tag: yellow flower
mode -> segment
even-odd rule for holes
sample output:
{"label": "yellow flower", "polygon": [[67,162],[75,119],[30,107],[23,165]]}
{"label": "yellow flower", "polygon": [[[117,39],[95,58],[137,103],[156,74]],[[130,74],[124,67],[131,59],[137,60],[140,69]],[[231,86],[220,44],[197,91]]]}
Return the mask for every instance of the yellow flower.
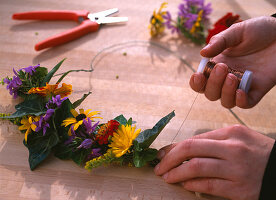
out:
{"label": "yellow flower", "polygon": [[38,116],[30,116],[26,118],[24,118],[21,120],[21,124],[24,124],[19,127],[19,130],[26,130],[25,135],[25,140],[27,143],[27,139],[28,135],[32,130],[35,131],[36,127],[36,125],[32,123],[35,122],[39,121],[40,117]]}
{"label": "yellow flower", "polygon": [[31,88],[28,92],[28,94],[38,94],[42,96],[53,96],[60,95],[61,97],[62,98],[67,96],[71,94],[72,92],[72,85],[63,83],[61,87],[59,89],[58,86],[59,83],[52,85],[48,85],[50,84],[46,83],[46,86],[42,87]]}
{"label": "yellow flower", "polygon": [[[82,126],[83,120],[84,119],[90,118],[93,122],[94,121],[93,119],[97,118],[101,118],[102,120],[102,117],[97,117],[93,116],[96,115],[100,113],[99,111],[95,111],[91,112],[90,113],[91,109],[84,111],[84,109],[79,109],[79,114],[76,110],[72,109],[70,111],[74,117],[69,118],[65,119],[61,125],[67,127],[69,125],[73,126],[73,130],[76,131],[81,124]],[[68,132],[68,135],[71,136],[71,127]]]}
{"label": "yellow flower", "polygon": [[198,14],[197,20],[196,21],[191,29],[190,28],[190,33],[194,33],[199,26],[200,28],[200,23],[202,19],[203,10],[200,10]]}
{"label": "yellow flower", "polygon": [[158,35],[159,34],[163,32],[165,27],[163,23],[164,21],[164,20],[163,16],[166,15],[167,12],[166,11],[162,11],[162,9],[166,8],[166,7],[168,3],[167,2],[163,2],[165,3],[162,3],[157,13],[155,9],[151,18],[149,27],[151,36],[153,37]]}
{"label": "yellow flower", "polygon": [[135,131],[136,127],[137,126],[132,127],[129,125],[126,126],[122,125],[119,128],[113,135],[111,144],[108,146],[111,147],[111,148],[112,153],[116,156],[114,157],[120,157],[129,151],[129,149],[132,145],[133,140],[138,136],[141,130],[142,129],[139,129]]}

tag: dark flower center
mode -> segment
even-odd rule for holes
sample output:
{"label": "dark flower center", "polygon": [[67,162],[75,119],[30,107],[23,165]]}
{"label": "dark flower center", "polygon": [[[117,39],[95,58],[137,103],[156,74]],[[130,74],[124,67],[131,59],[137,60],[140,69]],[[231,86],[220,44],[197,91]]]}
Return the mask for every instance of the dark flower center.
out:
{"label": "dark flower center", "polygon": [[79,114],[76,118],[77,121],[80,121],[86,118],[86,115],[84,114]]}

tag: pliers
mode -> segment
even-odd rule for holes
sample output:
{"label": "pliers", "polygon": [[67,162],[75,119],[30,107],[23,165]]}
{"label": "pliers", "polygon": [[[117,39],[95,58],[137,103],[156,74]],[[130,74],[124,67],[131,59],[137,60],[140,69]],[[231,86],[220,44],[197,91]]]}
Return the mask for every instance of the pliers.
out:
{"label": "pliers", "polygon": [[46,39],[40,42],[35,45],[35,50],[39,51],[46,48],[52,47],[63,44],[72,40],[74,40],[90,32],[96,32],[99,28],[100,24],[113,23],[129,21],[127,17],[105,17],[112,14],[118,12],[118,8],[114,8],[105,11],[94,13],[90,13],[89,11],[83,10],[76,11],[64,10],[35,11],[18,13],[13,14],[12,18],[16,20],[72,20],[80,23],[80,25],[72,29],[53,36]]}

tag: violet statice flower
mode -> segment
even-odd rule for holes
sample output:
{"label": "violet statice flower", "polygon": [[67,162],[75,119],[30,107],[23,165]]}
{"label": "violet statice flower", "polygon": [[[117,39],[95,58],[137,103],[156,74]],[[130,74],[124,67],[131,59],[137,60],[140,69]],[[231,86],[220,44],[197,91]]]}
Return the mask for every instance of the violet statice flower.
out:
{"label": "violet statice flower", "polygon": [[50,99],[46,105],[47,110],[48,109],[52,109],[59,108],[64,100],[68,99],[68,97],[65,97],[61,99],[61,96],[59,95],[54,96],[56,97],[52,97],[52,99]]}
{"label": "violet statice flower", "polygon": [[8,85],[6,86],[7,90],[9,90],[10,95],[13,95],[14,100],[18,95],[18,91],[22,84],[22,82],[19,77],[17,72],[13,69],[13,73],[14,71],[15,76],[13,76],[13,79],[5,78],[3,81],[3,82]]}
{"label": "violet statice flower", "polygon": [[177,33],[179,32],[179,28],[175,25],[177,24],[173,25],[173,23],[175,23],[172,19],[171,15],[169,11],[168,12],[167,10],[166,15],[163,15],[163,19],[166,21],[163,23],[168,29],[171,29],[171,33],[177,32]]}
{"label": "violet statice flower", "polygon": [[99,123],[99,121],[92,126],[92,120],[89,118],[85,119],[83,119],[83,124],[85,128],[86,132],[89,136],[94,132]]}
{"label": "violet statice flower", "polygon": [[91,154],[90,153],[87,157],[87,160],[89,160],[93,159],[102,155],[100,152],[102,150],[99,148],[94,148],[96,149],[92,149]]}
{"label": "violet statice flower", "polygon": [[82,144],[77,147],[78,149],[83,148],[87,149],[91,147],[94,142],[93,140],[89,138],[90,139],[86,139],[81,143]]}
{"label": "violet statice flower", "polygon": [[51,117],[54,113],[55,110],[53,109],[48,109],[46,112],[45,116],[41,116],[39,121],[35,122],[32,122],[37,126],[35,131],[38,132],[41,130],[43,130],[43,136],[45,135],[47,128],[51,128],[50,127],[48,122]]}
{"label": "violet statice flower", "polygon": [[36,68],[40,67],[40,64],[39,64],[35,66],[31,66],[24,68],[23,68],[18,71],[24,70],[24,71],[32,76],[35,71],[36,73]]}

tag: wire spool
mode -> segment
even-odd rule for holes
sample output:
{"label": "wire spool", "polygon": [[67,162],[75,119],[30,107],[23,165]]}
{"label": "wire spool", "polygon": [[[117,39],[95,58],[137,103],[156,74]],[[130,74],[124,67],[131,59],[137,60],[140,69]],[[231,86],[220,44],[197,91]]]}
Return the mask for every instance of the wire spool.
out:
{"label": "wire spool", "polygon": [[[244,71],[244,72],[233,69],[229,67],[228,68],[228,73],[230,73],[236,76],[238,80],[239,84],[238,88],[241,89],[247,93],[248,93],[249,90],[251,85],[253,72],[252,74],[252,72],[248,70]],[[210,58],[207,58],[203,57],[198,67],[197,72],[203,73],[206,78],[208,79],[210,75],[211,72],[216,64],[214,61],[210,61]]]}

